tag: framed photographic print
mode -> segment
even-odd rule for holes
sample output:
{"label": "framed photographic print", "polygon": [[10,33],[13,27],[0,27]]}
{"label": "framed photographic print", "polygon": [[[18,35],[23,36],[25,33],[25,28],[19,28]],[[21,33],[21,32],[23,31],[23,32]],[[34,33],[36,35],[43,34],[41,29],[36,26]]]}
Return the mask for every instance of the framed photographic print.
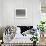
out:
{"label": "framed photographic print", "polygon": [[27,8],[16,8],[15,11],[16,18],[26,18],[27,16]]}

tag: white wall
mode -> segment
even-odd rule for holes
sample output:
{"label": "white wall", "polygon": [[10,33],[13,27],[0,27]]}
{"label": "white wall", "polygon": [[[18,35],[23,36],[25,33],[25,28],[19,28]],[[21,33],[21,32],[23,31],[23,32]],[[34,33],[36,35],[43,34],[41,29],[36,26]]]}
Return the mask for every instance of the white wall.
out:
{"label": "white wall", "polygon": [[[38,0],[3,0],[3,21],[2,25],[5,25],[3,26],[8,25],[15,25],[13,24],[18,25],[37,25],[38,21],[39,23],[40,17],[40,1]],[[13,14],[15,14],[14,10],[15,12],[15,8],[27,8],[27,16],[28,18],[21,19],[23,18],[16,19],[14,16],[16,16]],[[14,20],[14,18],[15,18],[15,19]]]}
{"label": "white wall", "polygon": [[2,24],[2,0],[0,0],[0,27]]}
{"label": "white wall", "polygon": [[33,26],[36,26],[38,23],[39,25],[39,23],[41,19],[41,13],[40,12],[41,8],[41,4],[40,0],[34,0],[32,4],[34,5],[32,5],[33,7],[32,6],[33,13],[32,11],[33,18],[32,16],[33,20]]}

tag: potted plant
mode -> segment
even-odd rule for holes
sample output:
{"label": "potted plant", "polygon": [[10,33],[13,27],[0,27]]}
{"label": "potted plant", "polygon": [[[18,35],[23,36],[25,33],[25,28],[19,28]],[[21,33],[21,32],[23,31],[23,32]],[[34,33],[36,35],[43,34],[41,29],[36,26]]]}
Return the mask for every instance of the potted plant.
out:
{"label": "potted plant", "polygon": [[42,35],[43,38],[44,36],[44,28],[45,22],[44,21],[40,21],[40,23],[41,24],[37,25],[37,29],[40,30],[40,31]]}
{"label": "potted plant", "polygon": [[33,46],[38,46],[36,45],[38,40],[38,39],[36,35],[34,35],[31,40],[32,42],[33,40]]}

